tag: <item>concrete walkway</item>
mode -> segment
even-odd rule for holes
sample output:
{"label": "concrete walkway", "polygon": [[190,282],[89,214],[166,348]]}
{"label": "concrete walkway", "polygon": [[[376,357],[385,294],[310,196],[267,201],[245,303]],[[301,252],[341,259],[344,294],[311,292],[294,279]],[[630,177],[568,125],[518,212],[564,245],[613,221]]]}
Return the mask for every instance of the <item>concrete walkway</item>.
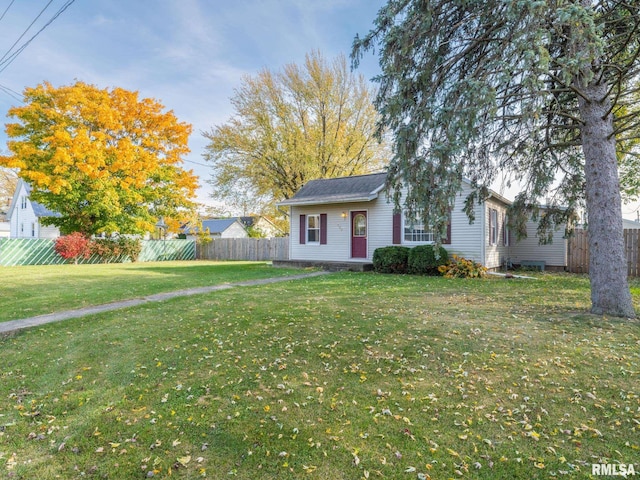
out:
{"label": "concrete walkway", "polygon": [[174,298],[201,294],[230,289],[238,287],[263,285],[286,281],[313,277],[330,273],[326,271],[318,271],[309,273],[247,281],[235,283],[193,288],[154,294],[149,296],[71,310],[63,311],[22,319],[9,321],[0,323],[0,335],[5,334],[32,327],[79,317],[131,307],[153,302],[158,302]]}

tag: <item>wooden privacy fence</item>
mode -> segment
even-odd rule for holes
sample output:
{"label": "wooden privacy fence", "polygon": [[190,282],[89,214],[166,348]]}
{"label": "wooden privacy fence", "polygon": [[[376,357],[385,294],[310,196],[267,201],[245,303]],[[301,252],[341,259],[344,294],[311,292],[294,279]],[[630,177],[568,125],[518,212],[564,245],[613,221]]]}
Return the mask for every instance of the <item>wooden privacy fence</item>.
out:
{"label": "wooden privacy fence", "polygon": [[[569,239],[568,246],[568,271],[574,273],[589,273],[589,251],[587,230],[577,229]],[[624,229],[624,245],[628,276],[633,277],[640,277],[640,230],[632,229]]]}
{"label": "wooden privacy fence", "polygon": [[288,260],[289,242],[289,237],[275,237],[273,238],[218,238],[205,245],[197,245],[197,249],[196,258],[206,260],[238,260],[257,261],[280,260]]}

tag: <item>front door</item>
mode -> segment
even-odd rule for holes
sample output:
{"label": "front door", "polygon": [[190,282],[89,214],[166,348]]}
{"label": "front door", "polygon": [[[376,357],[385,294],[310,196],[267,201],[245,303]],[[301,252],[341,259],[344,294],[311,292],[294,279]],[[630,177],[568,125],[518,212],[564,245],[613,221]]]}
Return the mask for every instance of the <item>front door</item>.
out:
{"label": "front door", "polygon": [[351,211],[351,258],[367,258],[367,211]]}

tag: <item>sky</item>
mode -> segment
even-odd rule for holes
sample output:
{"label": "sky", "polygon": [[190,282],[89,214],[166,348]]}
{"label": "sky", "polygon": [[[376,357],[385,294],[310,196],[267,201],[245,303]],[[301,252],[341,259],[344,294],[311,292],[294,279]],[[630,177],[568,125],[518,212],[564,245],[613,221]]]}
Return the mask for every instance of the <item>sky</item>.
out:
{"label": "sky", "polygon": [[[354,37],[368,32],[378,11],[386,2],[382,0],[74,0],[0,0],[0,64],[0,120],[7,122],[6,114],[12,106],[22,104],[19,100],[24,89],[47,81],[55,86],[68,85],[81,81],[103,88],[120,87],[157,100],[175,113],[180,121],[190,123],[194,127],[189,144],[191,152],[185,159],[184,168],[193,170],[199,178],[198,202],[212,204],[210,184],[211,169],[202,158],[206,142],[201,133],[226,122],[234,114],[230,99],[244,76],[255,76],[265,68],[276,72],[289,63],[302,64],[307,53],[318,49],[329,61],[342,53],[348,58]],[[370,54],[356,71],[368,80],[378,72],[377,59]],[[16,56],[11,55],[35,34],[69,3],[68,7],[43,30]],[[1,127],[0,150],[6,151],[6,135]]]}
{"label": "sky", "polygon": [[[194,126],[189,143],[191,152],[185,159],[184,167],[199,176],[198,203],[212,204],[210,180],[211,169],[202,157],[207,142],[201,133],[226,122],[234,114],[230,99],[246,75],[254,76],[264,69],[277,71],[289,63],[302,64],[307,53],[317,49],[329,60],[342,54],[348,57],[354,37],[368,32],[378,11],[387,0],[0,0],[0,117],[5,116],[9,108],[20,103],[20,92],[46,81],[56,86],[73,84],[77,80],[104,88],[119,87],[139,92],[142,97],[154,98],[176,114],[179,120]],[[379,73],[377,59],[371,54],[364,58],[356,72],[369,80]],[[640,203],[623,206],[623,217],[636,219]],[[0,127],[0,150],[6,151],[6,136]],[[494,185],[500,194],[512,199],[516,192],[503,190]],[[28,41],[62,9],[61,13],[33,39]],[[26,48],[12,56],[26,42]]]}

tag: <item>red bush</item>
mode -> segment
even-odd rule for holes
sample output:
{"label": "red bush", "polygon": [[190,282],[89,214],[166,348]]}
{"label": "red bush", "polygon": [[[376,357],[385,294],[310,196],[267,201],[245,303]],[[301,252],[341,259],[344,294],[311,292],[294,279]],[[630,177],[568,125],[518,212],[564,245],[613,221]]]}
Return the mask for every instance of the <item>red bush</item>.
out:
{"label": "red bush", "polygon": [[62,257],[67,260],[73,260],[76,265],[81,257],[85,259],[89,258],[91,254],[89,239],[80,233],[76,231],[75,233],[57,238],[55,242],[55,251]]}

